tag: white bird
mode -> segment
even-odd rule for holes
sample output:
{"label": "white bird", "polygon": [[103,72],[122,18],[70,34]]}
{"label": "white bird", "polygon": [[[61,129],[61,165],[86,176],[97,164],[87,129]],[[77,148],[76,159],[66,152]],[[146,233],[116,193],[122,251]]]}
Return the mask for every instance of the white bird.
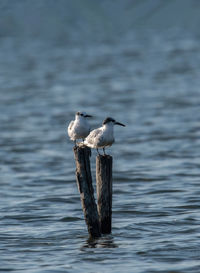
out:
{"label": "white bird", "polygon": [[110,146],[114,143],[115,139],[114,138],[113,126],[116,125],[125,126],[125,125],[116,121],[112,118],[111,117],[107,117],[103,122],[102,127],[96,129],[90,132],[90,133],[86,138],[84,142],[85,145],[91,148],[96,148],[99,155],[98,147],[99,148],[103,148],[104,156],[105,154],[105,147]]}
{"label": "white bird", "polygon": [[76,120],[71,121],[68,127],[68,134],[71,140],[75,142],[75,146],[76,144],[76,140],[79,139],[83,139],[83,143],[86,136],[87,137],[90,132],[90,126],[87,120],[87,117],[93,117],[90,115],[88,115],[84,112],[76,112],[75,119]]}

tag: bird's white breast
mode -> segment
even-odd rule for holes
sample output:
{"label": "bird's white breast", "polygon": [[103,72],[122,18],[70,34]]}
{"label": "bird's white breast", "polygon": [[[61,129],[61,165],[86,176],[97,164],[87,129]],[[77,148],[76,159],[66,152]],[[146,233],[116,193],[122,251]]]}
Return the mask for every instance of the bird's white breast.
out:
{"label": "bird's white breast", "polygon": [[72,140],[83,138],[84,138],[88,135],[90,131],[90,127],[87,121],[83,118],[81,119],[76,119],[75,121],[71,122],[68,128],[68,134]]}

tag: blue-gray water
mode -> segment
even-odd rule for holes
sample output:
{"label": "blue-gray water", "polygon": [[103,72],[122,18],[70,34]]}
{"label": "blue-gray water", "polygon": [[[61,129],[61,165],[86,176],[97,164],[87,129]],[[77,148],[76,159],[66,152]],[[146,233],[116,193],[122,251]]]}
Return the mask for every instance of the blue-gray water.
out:
{"label": "blue-gray water", "polygon": [[[0,188],[0,272],[52,273],[57,272],[127,272],[144,273],[148,272],[185,273],[200,272],[200,203],[199,199],[200,161],[200,36],[195,33],[174,28],[170,30],[160,31],[153,30],[129,31],[94,41],[85,39],[81,36],[69,42],[61,39],[58,44],[47,39],[9,35],[2,35],[0,42],[0,101],[1,105],[0,124]],[[75,179],[75,167],[72,149],[73,145],[69,140],[65,129],[77,110],[84,110],[95,117],[90,121],[93,128],[100,125],[105,116],[111,116],[117,120],[126,124],[125,128],[115,128],[116,143],[106,151],[113,156],[113,223],[112,234],[93,242],[88,241],[88,235],[84,220]],[[93,182],[95,185],[95,161],[96,151],[92,151],[92,164]]]}

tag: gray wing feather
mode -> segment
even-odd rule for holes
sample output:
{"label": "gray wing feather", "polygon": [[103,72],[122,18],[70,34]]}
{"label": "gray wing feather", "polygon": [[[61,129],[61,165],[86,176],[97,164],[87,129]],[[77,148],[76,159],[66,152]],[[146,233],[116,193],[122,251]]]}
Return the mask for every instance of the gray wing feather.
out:
{"label": "gray wing feather", "polygon": [[68,127],[68,134],[70,134],[70,132],[73,126],[74,122],[75,121],[71,121]]}
{"label": "gray wing feather", "polygon": [[101,132],[103,132],[99,129],[97,129],[92,131],[91,131],[87,138],[86,139],[87,142],[91,144],[93,143],[93,139],[94,139],[99,135],[100,138],[101,136]]}

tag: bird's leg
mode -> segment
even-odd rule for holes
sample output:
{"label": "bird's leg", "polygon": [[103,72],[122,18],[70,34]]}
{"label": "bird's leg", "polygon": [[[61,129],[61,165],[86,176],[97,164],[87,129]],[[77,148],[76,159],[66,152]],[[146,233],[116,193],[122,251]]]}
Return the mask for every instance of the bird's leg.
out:
{"label": "bird's leg", "polygon": [[106,155],[105,151],[105,147],[103,147],[104,157]]}
{"label": "bird's leg", "polygon": [[97,151],[99,156],[100,154],[98,148],[96,149]]}
{"label": "bird's leg", "polygon": [[76,140],[74,140],[75,147],[77,147]]}

